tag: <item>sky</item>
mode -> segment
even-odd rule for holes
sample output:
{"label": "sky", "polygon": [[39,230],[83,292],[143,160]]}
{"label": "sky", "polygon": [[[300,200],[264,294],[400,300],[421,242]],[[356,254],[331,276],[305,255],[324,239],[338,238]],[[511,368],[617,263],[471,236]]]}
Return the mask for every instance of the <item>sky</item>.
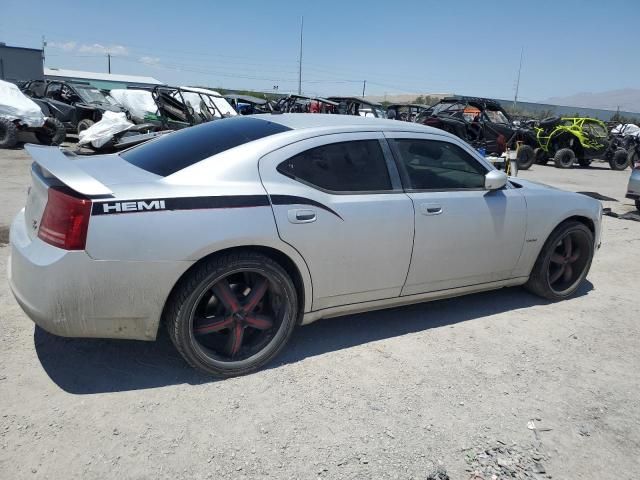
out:
{"label": "sky", "polygon": [[519,90],[519,100],[536,101],[579,93],[640,87],[640,63],[638,59],[638,30],[640,26],[640,3],[636,0],[562,0],[508,1],[496,0],[402,1],[323,1],[289,0],[220,2],[216,1],[66,1],[28,1],[0,0],[0,40],[8,45],[41,48],[43,34],[46,40],[46,67],[107,72],[107,53],[111,54],[112,73],[145,75],[173,85],[193,85],[266,91],[297,92],[301,16],[304,20],[302,75],[302,92],[311,95],[361,95],[365,79],[367,95],[410,93],[451,93],[509,99],[514,96],[521,49],[524,53]]}

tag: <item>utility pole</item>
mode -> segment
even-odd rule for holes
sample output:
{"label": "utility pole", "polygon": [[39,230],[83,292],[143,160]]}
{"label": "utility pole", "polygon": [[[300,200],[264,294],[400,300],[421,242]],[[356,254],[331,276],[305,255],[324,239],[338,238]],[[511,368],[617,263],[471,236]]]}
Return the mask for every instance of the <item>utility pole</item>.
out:
{"label": "utility pole", "polygon": [[108,63],[108,72],[110,75],[111,71],[111,57],[110,53],[107,53]]}
{"label": "utility pole", "polygon": [[304,17],[301,17],[300,40],[299,63],[299,67],[298,90],[298,95],[302,95],[302,64],[303,42],[303,35]]}
{"label": "utility pole", "polygon": [[516,109],[517,105],[517,100],[519,91],[519,87],[521,71],[523,59],[523,46],[521,49],[520,61],[519,66],[516,83],[515,93],[513,106],[514,110]]}
{"label": "utility pole", "polygon": [[42,61],[43,67],[44,69],[45,61],[45,48],[47,44],[46,40],[44,35],[42,35]]}
{"label": "utility pole", "polygon": [[366,84],[366,80],[364,80],[363,83],[362,97],[364,98],[365,96]]}

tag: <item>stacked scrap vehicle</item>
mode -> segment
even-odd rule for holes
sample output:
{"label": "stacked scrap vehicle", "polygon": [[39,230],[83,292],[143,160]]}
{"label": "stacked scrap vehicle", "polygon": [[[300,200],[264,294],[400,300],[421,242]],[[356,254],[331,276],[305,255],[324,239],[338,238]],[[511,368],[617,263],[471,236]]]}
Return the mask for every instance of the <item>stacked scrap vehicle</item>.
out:
{"label": "stacked scrap vehicle", "polygon": [[40,107],[45,115],[55,118],[63,124],[68,132],[79,133],[102,119],[103,113],[107,111],[119,113],[124,110],[110,97],[88,83],[84,82],[33,80],[23,85],[22,90],[34,100]]}
{"label": "stacked scrap vehicle", "polygon": [[273,110],[283,113],[338,113],[339,103],[320,97],[314,97],[292,94],[281,98],[276,103]]}
{"label": "stacked scrap vehicle", "polygon": [[588,167],[595,158],[607,161],[613,170],[625,170],[630,164],[627,151],[623,146],[623,140],[615,135],[610,135],[605,124],[601,121],[593,118],[577,117],[568,118],[552,117],[539,122],[535,127],[536,135],[539,146],[535,153],[537,163],[546,164],[552,157],[557,168],[571,168],[576,162],[583,167]]}
{"label": "stacked scrap vehicle", "polygon": [[269,113],[274,111],[273,105],[270,101],[249,95],[231,94],[224,95],[224,97],[237,113],[241,115],[250,115],[264,113]]}
{"label": "stacked scrap vehicle", "polygon": [[328,100],[337,103],[337,113],[345,115],[352,115],[368,117],[383,118],[387,118],[385,109],[380,103],[373,102],[357,97],[341,97],[333,96],[328,98]]}
{"label": "stacked scrap vehicle", "polygon": [[28,97],[14,84],[0,80],[0,148],[13,148],[18,142],[18,132],[32,132],[40,143],[47,145],[59,145],[65,140],[65,128],[56,118],[45,115],[39,106],[33,100]]}
{"label": "stacked scrap vehicle", "polygon": [[517,156],[518,168],[524,170],[530,168],[535,159],[534,149],[538,147],[538,143],[535,132],[530,128],[514,123],[508,114],[497,101],[484,98],[455,96],[445,98],[431,108],[426,109],[416,116],[415,122],[444,130],[457,136],[478,149],[484,149],[487,154],[501,155],[508,149],[517,150]]}
{"label": "stacked scrap vehicle", "polygon": [[[157,86],[150,90],[135,88],[120,90],[112,90],[112,94],[127,113],[127,119],[118,121],[112,118],[107,118],[80,134],[80,143],[87,143],[95,149],[120,150],[149,140],[172,131],[226,117],[237,115],[232,107],[218,92],[194,87],[181,87]],[[109,121],[103,128],[101,124]]]}
{"label": "stacked scrap vehicle", "polygon": [[414,122],[418,115],[430,109],[430,106],[423,104],[392,104],[387,106],[386,114],[388,119],[394,119],[403,121]]}

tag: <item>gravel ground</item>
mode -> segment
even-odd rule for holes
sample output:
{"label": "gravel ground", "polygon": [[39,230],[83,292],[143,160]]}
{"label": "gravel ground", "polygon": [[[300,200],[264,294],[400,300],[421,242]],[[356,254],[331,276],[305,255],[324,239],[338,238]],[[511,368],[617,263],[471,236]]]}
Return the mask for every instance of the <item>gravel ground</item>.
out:
{"label": "gravel ground", "polygon": [[[574,298],[552,305],[518,288],[323,321],[298,329],[286,350],[270,367],[249,376],[216,382],[189,369],[172,347],[163,331],[156,343],[58,338],[34,327],[15,302],[5,281],[0,282],[0,478],[94,478],[234,478],[483,479],[500,478],[637,479],[640,445],[640,308],[636,284],[640,270],[640,222],[605,217],[602,249],[595,258],[589,280]],[[586,170],[535,166],[520,176],[576,191],[593,191],[619,200],[604,203],[618,213],[635,210],[623,198],[629,173],[596,167]],[[25,200],[29,163],[23,150],[0,151],[0,243],[5,239],[9,221]],[[10,249],[0,246],[0,269],[5,269]]]}

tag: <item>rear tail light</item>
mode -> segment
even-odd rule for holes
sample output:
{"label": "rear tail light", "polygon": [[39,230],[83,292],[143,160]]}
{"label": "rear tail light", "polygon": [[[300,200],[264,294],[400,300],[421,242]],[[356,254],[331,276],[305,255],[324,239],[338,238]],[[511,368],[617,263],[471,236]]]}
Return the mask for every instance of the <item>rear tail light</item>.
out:
{"label": "rear tail light", "polygon": [[85,248],[89,219],[91,211],[91,200],[74,196],[69,192],[53,186],[48,191],[48,199],[38,232],[38,237],[47,243],[66,250],[81,250]]}

